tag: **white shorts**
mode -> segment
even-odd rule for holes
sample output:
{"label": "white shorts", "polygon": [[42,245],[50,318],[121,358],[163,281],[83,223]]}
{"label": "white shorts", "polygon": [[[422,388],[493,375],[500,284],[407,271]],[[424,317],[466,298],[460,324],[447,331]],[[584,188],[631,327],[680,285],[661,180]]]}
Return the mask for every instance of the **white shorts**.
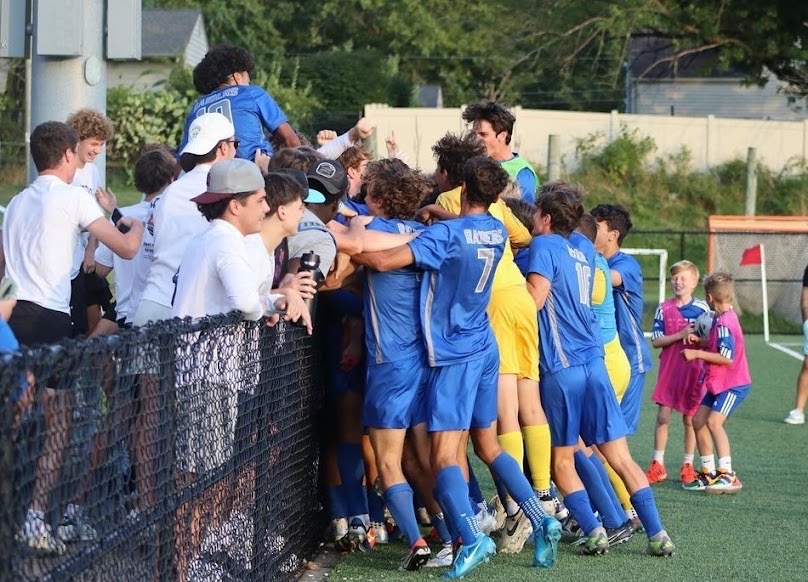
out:
{"label": "white shorts", "polygon": [[160,321],[172,319],[172,308],[163,305],[147,299],[141,299],[137,307],[132,323],[133,327],[141,327],[150,322]]}

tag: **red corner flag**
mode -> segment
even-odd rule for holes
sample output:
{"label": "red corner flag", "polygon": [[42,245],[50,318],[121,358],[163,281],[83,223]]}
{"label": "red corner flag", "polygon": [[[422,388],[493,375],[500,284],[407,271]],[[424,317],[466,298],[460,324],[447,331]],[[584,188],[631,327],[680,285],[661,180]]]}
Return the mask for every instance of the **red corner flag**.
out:
{"label": "red corner flag", "polygon": [[761,245],[759,244],[752,247],[745,249],[742,254],[740,261],[740,266],[751,265],[758,265],[762,263],[761,249]]}

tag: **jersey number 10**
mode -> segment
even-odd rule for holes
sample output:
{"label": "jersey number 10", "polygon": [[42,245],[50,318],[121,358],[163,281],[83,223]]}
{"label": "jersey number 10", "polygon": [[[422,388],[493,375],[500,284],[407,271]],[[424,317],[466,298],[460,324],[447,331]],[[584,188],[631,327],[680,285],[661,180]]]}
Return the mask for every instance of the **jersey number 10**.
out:
{"label": "jersey number 10", "polygon": [[577,275],[579,291],[579,297],[580,303],[588,307],[591,307],[591,269],[589,265],[585,265],[576,261],[575,266]]}

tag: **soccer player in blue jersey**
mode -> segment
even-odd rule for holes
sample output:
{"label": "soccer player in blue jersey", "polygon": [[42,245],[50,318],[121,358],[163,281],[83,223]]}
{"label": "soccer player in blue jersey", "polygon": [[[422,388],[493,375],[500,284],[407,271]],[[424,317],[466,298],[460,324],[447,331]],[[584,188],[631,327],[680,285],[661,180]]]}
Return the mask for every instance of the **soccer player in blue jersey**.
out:
{"label": "soccer player in blue jersey", "polygon": [[552,433],[553,452],[552,459],[556,484],[564,494],[565,503],[588,537],[583,547],[584,554],[601,554],[608,550],[608,536],[592,512],[589,497],[575,469],[574,452],[580,436],[587,445],[595,444],[626,484],[633,504],[649,537],[648,552],[653,555],[672,555],[674,547],[661,523],[652,492],[644,473],[631,457],[625,437],[626,426],[604,364],[604,353],[596,318],[591,306],[591,284],[594,265],[594,247],[583,251],[570,245],[569,236],[578,224],[583,213],[580,190],[558,180],[542,189],[537,200],[536,227],[537,237],[531,242],[528,287],[539,311],[540,343],[541,395]]}
{"label": "soccer player in blue jersey", "polygon": [[462,542],[452,567],[444,576],[451,579],[463,577],[496,553],[495,543],[480,531],[469,497],[468,487],[458,462],[459,448],[466,430],[470,430],[476,453],[500,480],[529,518],[536,533],[534,566],[549,567],[555,563],[560,526],[557,520],[544,514],[540,501],[514,459],[500,448],[496,434],[498,351],[486,312],[491,293],[492,276],[502,255],[507,234],[504,225],[486,211],[508,182],[507,174],[497,163],[487,157],[474,157],[464,164],[460,218],[441,222],[426,229],[407,245],[364,257],[379,272],[397,269],[412,265],[425,271],[420,296],[420,316],[429,364],[427,424],[431,441],[430,464],[435,480],[435,495]]}
{"label": "soccer player in blue jersey", "polygon": [[[250,84],[255,64],[253,57],[247,50],[230,45],[220,45],[211,49],[194,69],[193,76],[195,89],[202,95],[193,105],[185,124],[180,152],[188,140],[190,124],[198,116],[208,112],[219,112],[229,119],[235,127],[236,157],[262,162],[261,157],[255,154],[259,151],[265,156],[272,156],[273,150],[264,130],[279,134],[287,147],[296,147],[301,145],[300,141],[280,107],[264,89]],[[264,157],[262,170],[266,173],[266,158]]]}
{"label": "soccer player in blue jersey", "polygon": [[617,327],[620,342],[631,365],[631,373],[629,385],[620,403],[625,417],[629,435],[635,434],[639,423],[640,410],[646,375],[652,368],[651,355],[642,330],[642,316],[644,300],[642,270],[636,259],[620,250],[622,244],[633,225],[629,214],[622,206],[609,204],[599,204],[591,212],[599,225],[595,247],[607,260],[611,273],[611,281],[613,289]]}

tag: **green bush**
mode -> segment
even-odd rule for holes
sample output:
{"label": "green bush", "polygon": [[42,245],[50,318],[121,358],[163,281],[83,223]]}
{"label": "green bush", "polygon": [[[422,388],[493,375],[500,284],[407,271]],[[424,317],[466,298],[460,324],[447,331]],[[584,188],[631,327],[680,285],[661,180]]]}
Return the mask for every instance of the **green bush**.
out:
{"label": "green bush", "polygon": [[601,169],[608,178],[615,184],[623,184],[634,179],[638,174],[644,170],[646,159],[656,148],[655,142],[648,136],[642,136],[637,129],[629,131],[625,124],[621,124],[620,134],[616,139],[601,147],[596,146],[601,134],[596,134],[578,141],[577,150],[583,167],[592,166]]}

